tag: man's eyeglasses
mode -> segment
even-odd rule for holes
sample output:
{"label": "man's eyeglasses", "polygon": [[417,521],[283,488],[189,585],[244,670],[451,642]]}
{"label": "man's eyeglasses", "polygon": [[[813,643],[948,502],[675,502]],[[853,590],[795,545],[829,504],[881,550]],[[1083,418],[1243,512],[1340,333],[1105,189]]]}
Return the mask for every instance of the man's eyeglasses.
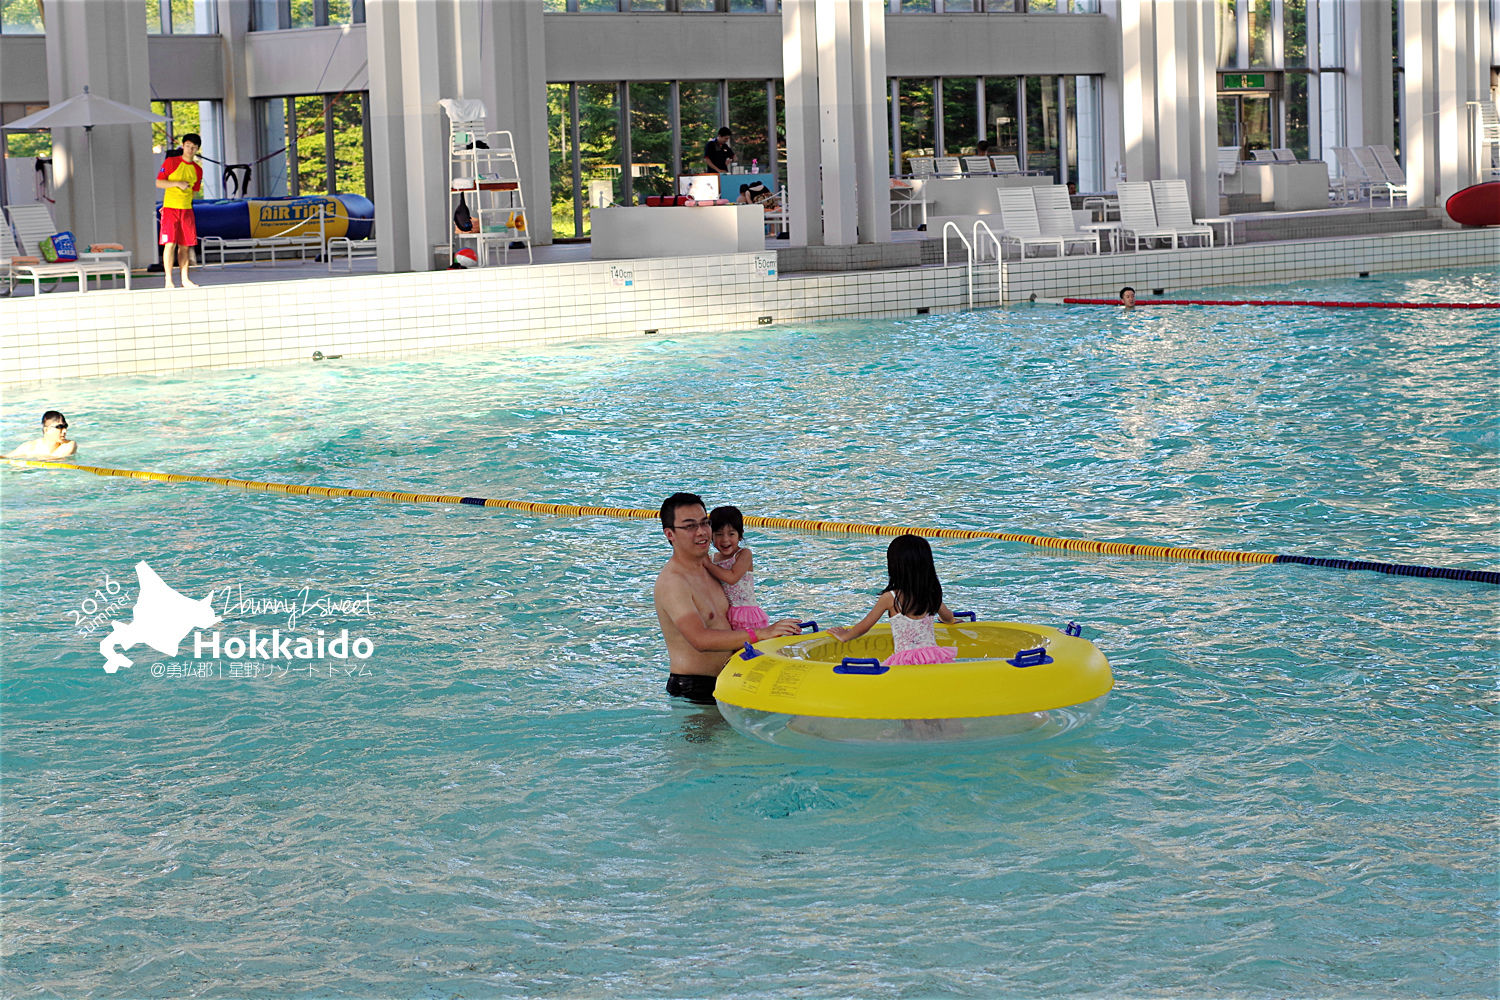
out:
{"label": "man's eyeglasses", "polygon": [[675,524],[670,527],[679,530],[695,531],[710,526],[710,522],[707,518],[702,520],[692,521]]}
{"label": "man's eyeglasses", "polygon": [[46,429],[66,430],[68,427],[67,423],[60,423],[51,425]]}

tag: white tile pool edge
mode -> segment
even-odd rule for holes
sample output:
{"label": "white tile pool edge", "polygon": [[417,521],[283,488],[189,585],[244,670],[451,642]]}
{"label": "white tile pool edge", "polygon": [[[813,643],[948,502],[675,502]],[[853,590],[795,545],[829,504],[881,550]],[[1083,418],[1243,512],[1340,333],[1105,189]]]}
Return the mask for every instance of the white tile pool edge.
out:
{"label": "white tile pool edge", "polygon": [[[961,310],[968,306],[968,276],[964,265],[777,277],[773,253],[740,253],[703,257],[591,262],[209,286],[193,291],[141,290],[13,296],[0,301],[0,384],[15,385],[81,377],[163,374],[188,369],[266,367],[312,361],[314,352],[351,358],[391,358],[510,345],[746,329],[768,317],[775,324],[853,317],[890,317]],[[1403,271],[1500,266],[1500,229],[1407,233],[1218,248],[1032,260],[974,267],[974,306],[1006,302],[1043,298],[1112,296],[1123,284],[1168,291],[1219,284],[1261,284]]]}

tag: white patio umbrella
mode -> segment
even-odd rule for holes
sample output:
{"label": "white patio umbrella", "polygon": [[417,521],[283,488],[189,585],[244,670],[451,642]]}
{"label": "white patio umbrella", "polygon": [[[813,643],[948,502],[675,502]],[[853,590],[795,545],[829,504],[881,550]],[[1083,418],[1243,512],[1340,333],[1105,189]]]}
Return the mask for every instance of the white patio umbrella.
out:
{"label": "white patio umbrella", "polygon": [[166,117],[92,94],[86,85],[83,93],[36,113],[8,123],[4,126],[6,130],[76,127],[84,128],[89,152],[91,189],[90,196],[94,227],[94,238],[98,239],[97,204],[94,188],[94,164],[91,131],[96,125],[165,123]]}

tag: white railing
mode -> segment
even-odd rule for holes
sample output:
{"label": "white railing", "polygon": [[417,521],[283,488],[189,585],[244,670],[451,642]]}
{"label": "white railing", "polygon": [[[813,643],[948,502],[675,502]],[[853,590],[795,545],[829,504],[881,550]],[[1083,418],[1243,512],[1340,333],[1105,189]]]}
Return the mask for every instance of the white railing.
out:
{"label": "white railing", "polygon": [[997,301],[1003,301],[1003,247],[1000,239],[983,220],[975,220],[972,229],[973,243],[976,248],[980,245],[980,235],[981,229],[988,237],[994,247],[996,263],[996,281]]}
{"label": "white railing", "polygon": [[957,223],[950,220],[945,223],[942,233],[943,251],[943,266],[948,267],[948,245],[947,240],[949,228],[956,235],[964,246],[966,251],[968,302],[970,310],[974,308],[973,284],[974,250],[970,240],[966,238]]}

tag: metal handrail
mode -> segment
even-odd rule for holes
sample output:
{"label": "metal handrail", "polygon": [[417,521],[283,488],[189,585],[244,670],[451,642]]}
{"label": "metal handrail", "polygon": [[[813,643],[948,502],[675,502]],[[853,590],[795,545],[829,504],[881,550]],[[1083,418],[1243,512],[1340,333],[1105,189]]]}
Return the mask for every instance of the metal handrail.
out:
{"label": "metal handrail", "polygon": [[948,252],[947,237],[950,227],[966,248],[967,259],[967,280],[969,308],[973,309],[974,305],[973,292],[973,281],[974,251],[971,242],[966,238],[958,225],[952,220],[945,222],[942,232],[943,254],[943,261],[944,267],[948,267]]}
{"label": "metal handrail", "polygon": [[988,235],[995,248],[997,287],[997,301],[1003,301],[1003,247],[1000,239],[983,219],[976,219],[972,227],[973,241],[976,246],[980,243],[980,229]]}

